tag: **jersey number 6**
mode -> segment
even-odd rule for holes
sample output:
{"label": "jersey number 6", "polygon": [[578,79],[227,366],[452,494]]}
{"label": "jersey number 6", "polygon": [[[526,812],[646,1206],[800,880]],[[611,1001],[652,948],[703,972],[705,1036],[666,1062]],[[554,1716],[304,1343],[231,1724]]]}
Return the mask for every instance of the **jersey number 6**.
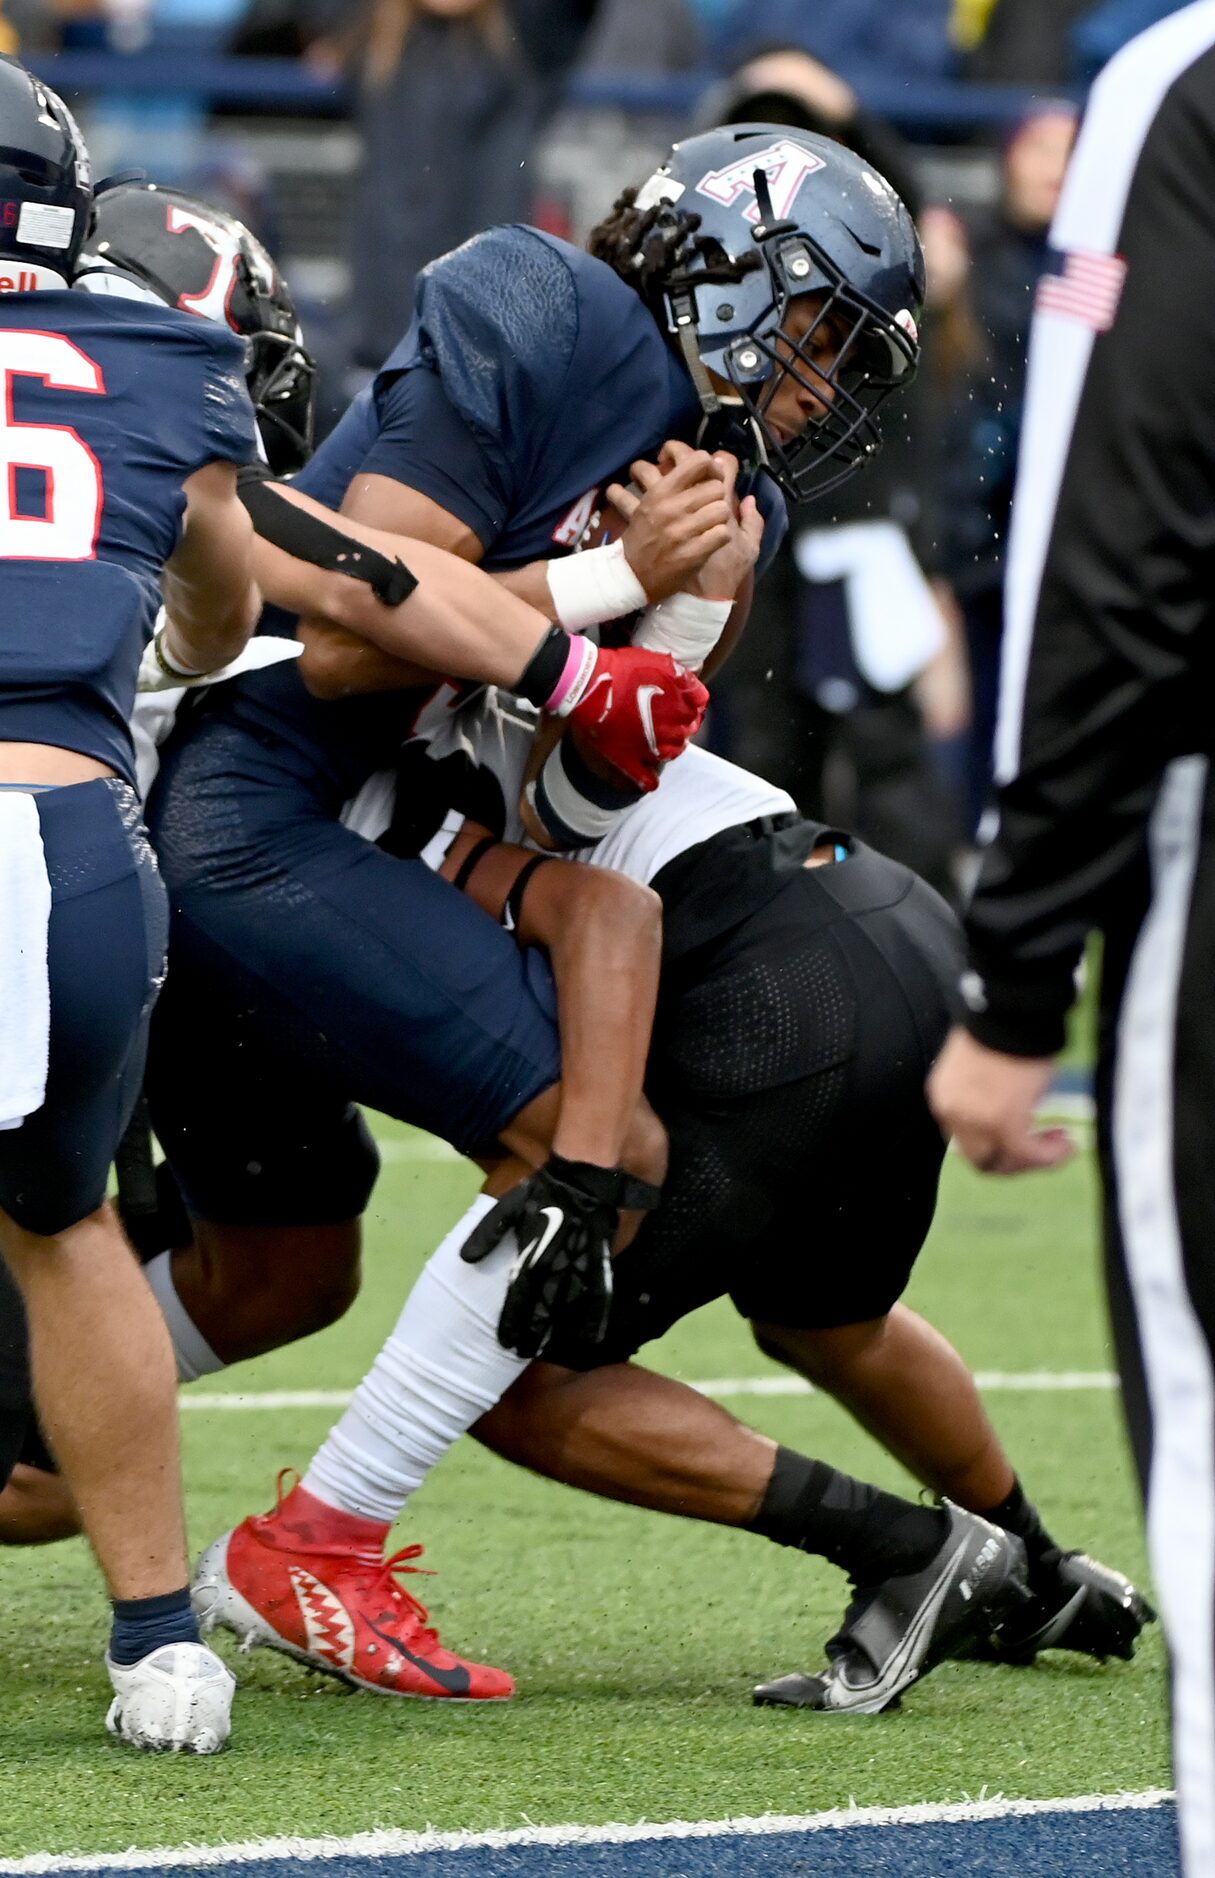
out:
{"label": "jersey number 6", "polygon": [[[13,414],[13,381],[18,376],[38,379],[51,389],[105,395],[105,385],[100,367],[63,336],[51,332],[0,330],[0,380],[3,384],[3,417],[0,423],[0,558],[57,561],[94,559],[104,497],[101,467],[89,446],[72,427],[14,421]],[[40,515],[21,514],[18,508],[17,472],[20,468],[42,473],[45,491]]]}

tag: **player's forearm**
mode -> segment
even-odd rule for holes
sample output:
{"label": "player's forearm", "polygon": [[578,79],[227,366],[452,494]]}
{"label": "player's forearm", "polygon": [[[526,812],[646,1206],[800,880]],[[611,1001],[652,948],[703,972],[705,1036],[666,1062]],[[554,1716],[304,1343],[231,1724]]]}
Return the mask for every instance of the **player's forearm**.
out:
{"label": "player's forearm", "polygon": [[651,890],[602,871],[544,868],[539,876],[574,874],[562,906],[551,908],[547,944],[557,985],[562,1057],[562,1107],[553,1145],[557,1154],[606,1166],[618,1165],[642,1094],[656,1000],[661,953],[661,904]]}
{"label": "player's forearm", "polygon": [[537,561],[516,569],[495,572],[491,577],[503,591],[534,609],[551,622],[558,622],[558,611],[547,577],[549,562]]}
{"label": "player's forearm", "polygon": [[545,637],[547,621],[479,568],[427,542],[389,533],[345,516],[338,517],[298,491],[276,484],[272,493],[340,534],[377,552],[390,563],[402,563],[417,584],[399,604],[387,605],[366,580],[343,573],[338,567],[312,565],[262,537],[256,549],[258,574],[268,599],[290,611],[364,639],[391,658],[457,678],[512,687]]}
{"label": "player's forearm", "polygon": [[328,701],[444,683],[444,675],[392,657],[365,639],[320,621],[301,619],[296,633],[304,648],[298,666],[308,691],[315,697]]}
{"label": "player's forearm", "polygon": [[214,672],[243,654],[261,614],[261,596],[252,576],[252,562],[217,562],[206,578],[185,578],[166,566],[160,583],[167,617],[167,650],[179,665],[194,672]]}
{"label": "player's forearm", "polygon": [[233,594],[216,593],[215,588],[193,589],[165,577],[161,584],[167,618],[166,650],[182,669],[198,674],[214,672],[238,658],[250,640],[262,611],[262,598],[255,584],[249,579]]}
{"label": "player's forearm", "polygon": [[212,464],[192,477],[187,485],[187,508],[182,540],[162,573],[162,590],[168,621],[166,650],[185,669],[202,672],[218,669],[240,655],[255,627],[263,604],[253,574],[251,525],[235,494],[235,478],[230,465]]}

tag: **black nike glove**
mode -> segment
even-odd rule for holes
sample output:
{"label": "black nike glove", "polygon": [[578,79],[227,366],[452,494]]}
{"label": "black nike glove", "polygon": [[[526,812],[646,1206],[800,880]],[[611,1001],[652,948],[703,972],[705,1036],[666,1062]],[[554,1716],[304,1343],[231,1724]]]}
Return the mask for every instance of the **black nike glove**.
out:
{"label": "black nike glove", "polygon": [[611,1252],[625,1181],[622,1171],[566,1159],[554,1154],[542,1168],[508,1193],[474,1229],[460,1251],[466,1262],[480,1263],[511,1229],[517,1234],[519,1248],[512,1269],[498,1328],[499,1343],[523,1357],[538,1357],[554,1331],[595,1344],[606,1335],[612,1296]]}

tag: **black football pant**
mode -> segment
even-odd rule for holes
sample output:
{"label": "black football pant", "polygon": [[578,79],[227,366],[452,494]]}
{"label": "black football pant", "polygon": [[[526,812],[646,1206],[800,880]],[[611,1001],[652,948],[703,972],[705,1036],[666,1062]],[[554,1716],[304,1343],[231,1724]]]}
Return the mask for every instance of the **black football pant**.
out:
{"label": "black football pant", "polygon": [[1146,1503],[1150,1552],[1171,1650],[1174,1748],[1186,1873],[1215,1875],[1215,796],[1208,759],[1188,756],[1169,767],[1152,819],[1141,893],[1128,904],[1126,924],[1108,932],[1103,994],[1099,1095],[1109,1289],[1128,1422]]}

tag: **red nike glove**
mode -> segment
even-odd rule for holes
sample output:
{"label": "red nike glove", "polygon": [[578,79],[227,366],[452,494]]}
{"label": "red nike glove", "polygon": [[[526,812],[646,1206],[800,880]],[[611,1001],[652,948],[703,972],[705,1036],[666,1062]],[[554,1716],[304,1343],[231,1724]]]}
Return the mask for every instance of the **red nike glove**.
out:
{"label": "red nike glove", "polygon": [[574,702],[561,711],[587,735],[602,758],[647,794],[657,786],[662,764],[678,756],[698,730],[708,704],[708,692],[698,678],[675,663],[669,655],[627,646],[615,649],[597,648],[597,657]]}

